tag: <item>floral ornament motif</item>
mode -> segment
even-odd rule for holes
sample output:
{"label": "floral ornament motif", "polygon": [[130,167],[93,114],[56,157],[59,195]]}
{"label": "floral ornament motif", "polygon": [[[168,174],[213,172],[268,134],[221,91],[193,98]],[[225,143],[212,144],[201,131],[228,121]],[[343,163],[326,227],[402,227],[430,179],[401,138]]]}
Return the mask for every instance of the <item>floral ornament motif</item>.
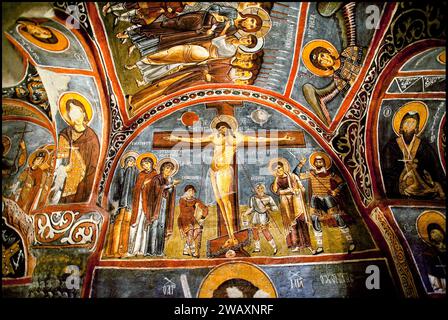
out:
{"label": "floral ornament motif", "polygon": [[99,231],[103,220],[101,215],[97,212],[89,213],[81,215],[79,212],[67,211],[58,211],[51,213],[39,213],[34,216],[34,226],[36,231],[34,247],[64,247],[73,245],[76,246],[86,247],[93,251],[96,245]]}
{"label": "floral ornament motif", "polygon": [[111,168],[114,159],[124,143],[127,139],[134,131],[126,128],[123,121],[118,105],[116,96],[112,90],[112,87],[108,79],[107,84],[108,92],[110,97],[111,123],[112,121],[111,131],[109,137],[109,144],[107,152],[107,157],[103,171],[102,178],[100,182],[99,189],[99,196],[97,200],[97,204],[101,207],[102,196],[104,192],[105,184]]}
{"label": "floral ornament motif", "polygon": [[86,4],[85,2],[56,2],[52,5],[57,9],[60,9],[69,15],[66,22],[70,25],[71,24],[75,28],[78,22],[93,40],[93,31],[88,15]]}
{"label": "floral ornament motif", "polygon": [[385,216],[383,212],[377,207],[372,210],[370,214],[371,218],[378,228],[386,241],[398,272],[402,289],[406,298],[417,298],[418,294],[411,271],[409,268],[407,260],[405,255],[404,250],[399,240]]}

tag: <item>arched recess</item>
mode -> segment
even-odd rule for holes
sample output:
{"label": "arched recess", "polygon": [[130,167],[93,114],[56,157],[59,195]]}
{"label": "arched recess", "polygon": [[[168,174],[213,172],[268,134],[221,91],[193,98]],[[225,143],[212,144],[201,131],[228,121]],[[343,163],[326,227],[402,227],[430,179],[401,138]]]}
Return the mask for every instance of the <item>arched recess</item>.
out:
{"label": "arched recess", "polygon": [[39,109],[35,106],[28,102],[21,100],[9,98],[2,98],[2,104],[3,108],[2,115],[2,120],[12,120],[22,118],[32,120],[38,122],[41,126],[46,128],[55,138],[57,133],[55,132],[54,123],[50,121],[46,115]]}
{"label": "arched recess", "polygon": [[[169,97],[165,97],[158,99],[135,114],[130,115],[126,107],[125,93],[120,85],[120,81],[118,80],[117,69],[123,66],[115,65],[110,44],[108,38],[105,24],[103,20],[104,18],[99,4],[91,3],[87,3],[87,8],[92,24],[92,29],[94,33],[101,51],[107,75],[111,80],[111,92],[115,95],[119,109],[119,114],[122,118],[125,126],[130,126],[144,113],[158,104],[163,104],[166,100],[180,93],[187,93],[192,90],[205,90],[223,87],[223,84],[213,84],[200,86],[196,86],[181,90],[173,94]],[[285,95],[274,91],[268,90],[254,86],[234,86],[227,84],[224,85],[237,89],[245,88],[251,90],[259,90],[263,93],[280,97],[284,99],[289,99],[289,94]],[[309,4],[303,3],[300,7],[300,17],[306,13]],[[303,108],[304,112],[308,112],[311,117],[315,118],[317,122],[321,125],[321,121],[310,111],[306,108]],[[303,28],[305,22],[303,19],[297,24],[297,28]],[[297,33],[297,37],[301,37],[303,32],[300,29]],[[277,13],[284,15],[281,11]],[[286,5],[279,3],[284,7]],[[285,21],[283,18],[279,20]],[[291,74],[295,74],[294,70]],[[291,101],[287,103],[295,103]]]}
{"label": "arched recess", "polygon": [[[347,183],[348,187],[347,193],[351,194],[355,206],[366,229],[366,234],[371,233],[372,225],[368,218],[367,213],[360,200],[354,185],[341,162],[333,153],[331,149],[324,139],[315,132],[308,124],[292,113],[288,113],[280,107],[266,101],[262,104],[257,100],[253,100],[246,98],[238,97],[238,101],[251,102],[255,102],[268,109],[276,111],[289,118],[293,124],[298,125],[312,139],[319,149],[329,154],[332,159],[334,164]],[[103,208],[108,207],[108,198],[112,182],[114,178],[114,174],[120,162],[121,156],[132,148],[127,149],[132,143],[144,130],[157,123],[157,121],[164,119],[175,112],[185,110],[192,106],[208,102],[212,102],[229,100],[228,97],[215,97],[202,100],[196,100],[191,103],[187,103],[171,108],[165,113],[155,116],[146,122],[129,136],[116,154],[108,177],[102,205]],[[376,244],[384,240],[378,234],[370,234],[372,240],[373,238],[374,249],[354,253],[350,256],[342,252],[335,253],[325,257],[306,256],[296,257],[289,256],[266,260],[265,258],[252,258],[255,262],[264,264],[299,263],[311,261],[335,261],[349,259],[360,259],[370,257],[384,257]],[[107,260],[100,259],[95,263],[101,266],[134,267],[179,267],[213,265],[220,263],[218,259],[201,259],[196,261],[177,259],[175,264],[173,259],[164,260],[160,259],[132,260]],[[98,247],[99,251],[103,250],[106,245],[106,237],[103,237]],[[150,145],[152,141],[144,140]],[[294,168],[297,163],[291,163]],[[240,203],[244,203],[246,200],[240,201]],[[241,171],[241,175],[245,174]]]}
{"label": "arched recess", "polygon": [[[30,103],[16,99],[2,98],[2,214],[5,231],[4,244],[8,250],[4,252],[5,266],[8,266],[8,270],[13,270],[2,278],[2,285],[18,285],[32,282],[32,277],[36,262],[36,258],[31,250],[34,240],[34,232],[32,216],[46,204],[54,171],[54,158],[51,151],[55,148],[56,135],[53,124],[42,111]],[[39,166],[41,174],[34,175],[29,173],[38,150],[45,150],[46,160]],[[30,192],[26,183],[31,176],[37,188],[36,192]]]}
{"label": "arched recess", "polygon": [[[244,89],[259,93],[261,95],[266,95],[277,99],[282,100],[286,103],[296,106],[300,111],[315,122],[317,126],[325,132],[329,133],[331,132],[316,115],[307,108],[303,106],[298,102],[292,99],[277,92],[263,88],[258,87],[249,85],[241,85],[229,84],[225,83],[225,89],[238,90]],[[158,105],[162,105],[166,102],[180,95],[187,94],[191,92],[200,90],[205,91],[220,89],[224,88],[223,84],[209,84],[205,85],[201,85],[193,86],[189,88],[180,90],[167,96],[157,100],[153,102],[143,109],[139,111],[136,115],[129,119],[127,123],[130,124],[136,121],[140,117],[147,112]]]}
{"label": "arched recess", "polygon": [[[367,120],[367,134],[366,138],[367,146],[367,157],[370,170],[372,174],[372,182],[376,203],[386,198],[382,174],[379,160],[381,151],[379,147],[379,133],[378,129],[381,107],[384,99],[398,99],[419,100],[430,99],[445,100],[446,94],[445,92],[398,93],[398,94],[387,92],[392,82],[400,73],[401,68],[411,59],[418,54],[430,49],[446,45],[443,40],[426,40],[418,41],[411,45],[405,48],[400,52],[388,63],[388,67],[383,71],[376,83],[374,93],[372,97]],[[441,75],[438,71],[433,72],[429,71],[425,74],[430,75],[434,74]],[[401,202],[399,200],[389,200],[393,203]],[[408,204],[410,200],[403,200]]]}
{"label": "arched recess", "polygon": [[[101,55],[96,44],[82,28],[67,29],[66,20],[68,16],[66,12],[59,10],[55,10],[55,16],[50,19],[43,19],[44,23],[48,24],[63,34],[69,40],[70,44],[67,49],[59,52],[46,52],[40,48],[23,40],[14,28],[6,33],[6,37],[21,54],[28,59],[33,66],[37,69],[48,94],[56,130],[57,137],[66,125],[62,121],[59,112],[59,101],[64,94],[74,92],[86,97],[96,111],[95,115],[98,121],[94,129],[99,137],[100,149],[97,159],[96,168],[90,194],[85,201],[76,202],[90,205],[95,207],[98,187],[101,175],[101,170],[97,169],[102,167],[108,145],[110,116],[105,73],[100,59]],[[57,204],[52,208],[56,210],[58,206],[67,208],[67,204]],[[53,60],[45,58],[45,54],[51,56]]]}
{"label": "arched recess", "polygon": [[[374,87],[366,123],[366,153],[368,166],[371,173],[374,200],[370,206],[373,210],[371,215],[375,217],[375,210],[378,212],[382,211],[384,216],[384,223],[389,225],[390,230],[395,236],[403,251],[403,267],[398,267],[399,263],[395,262],[398,272],[398,277],[402,283],[403,292],[408,291],[408,297],[413,295],[411,289],[414,285],[420,297],[427,294],[423,283],[419,277],[419,267],[414,258],[415,252],[409,241],[409,225],[415,225],[416,221],[410,221],[403,225],[396,216],[401,213],[401,217],[412,216],[402,211],[425,210],[421,208],[432,208],[439,209],[445,207],[445,201],[438,200],[395,199],[387,197],[383,180],[388,178],[383,176],[381,165],[381,152],[380,143],[386,143],[390,137],[381,137],[382,132],[379,128],[380,118],[385,110],[387,119],[393,119],[393,114],[404,104],[411,101],[445,101],[446,92],[438,92],[391,92],[391,83],[399,76],[407,77],[416,76],[440,76],[444,77],[445,73],[438,70],[409,72],[401,70],[412,58],[432,48],[445,47],[445,42],[441,40],[430,39],[418,41],[404,48],[390,61],[379,77]],[[410,286],[410,282],[404,282],[400,279],[406,279],[404,271],[407,267],[409,270],[408,275],[412,274],[415,284]],[[439,134],[445,114],[438,114],[439,121],[433,125],[438,127],[434,135]],[[388,108],[384,108],[383,101],[396,102]],[[395,256],[394,261],[398,258],[396,248],[388,250]],[[397,103],[402,99],[404,103]],[[386,237],[387,233],[381,231]]]}
{"label": "arched recess", "polygon": [[[291,100],[291,105],[282,99],[270,96],[266,94],[259,94],[258,91],[246,90],[239,88],[237,95],[229,95],[237,89],[219,87],[221,94],[215,94],[218,89],[202,90],[200,92],[204,93],[201,98],[198,94],[198,90],[188,91],[163,101],[168,102],[160,105],[149,110],[134,122],[130,127],[130,134],[125,136],[121,135],[119,138],[120,144],[113,154],[109,162],[106,163],[109,169],[107,178],[105,182],[104,194],[107,195],[110,184],[112,178],[111,174],[115,169],[123,152],[128,144],[141,132],[148,126],[161,119],[175,112],[196,104],[224,101],[230,101],[253,102],[277,111],[284,115],[300,126],[315,139],[318,144],[329,154],[340,169],[349,185],[351,190],[356,190],[353,195],[359,205],[362,205],[361,197],[352,178],[341,161],[335,154],[328,142],[331,136],[327,133],[316,123],[314,118],[309,117],[304,108]],[[197,97],[186,102],[180,102],[183,97],[187,97],[192,94]],[[101,204],[104,209],[107,199],[103,195]],[[230,92],[225,95],[221,93],[226,90]]]}
{"label": "arched recess", "polygon": [[[38,196],[34,195],[33,204],[29,213],[37,210],[41,210],[46,204],[49,191],[54,174],[55,159],[53,151],[56,145],[56,134],[53,123],[36,107],[26,102],[20,100],[3,98],[2,101],[2,107],[3,111],[2,118],[3,125],[1,134],[6,136],[10,135],[11,147],[10,161],[18,161],[19,151],[18,143],[22,140],[25,142],[25,152],[26,162],[22,164],[12,176],[2,177],[5,179],[12,180],[16,183],[20,173],[31,164],[29,162],[32,153],[38,149],[46,148],[49,157],[42,168],[45,174],[44,178],[49,181],[43,183],[44,187]],[[19,194],[15,194],[17,199]]]}

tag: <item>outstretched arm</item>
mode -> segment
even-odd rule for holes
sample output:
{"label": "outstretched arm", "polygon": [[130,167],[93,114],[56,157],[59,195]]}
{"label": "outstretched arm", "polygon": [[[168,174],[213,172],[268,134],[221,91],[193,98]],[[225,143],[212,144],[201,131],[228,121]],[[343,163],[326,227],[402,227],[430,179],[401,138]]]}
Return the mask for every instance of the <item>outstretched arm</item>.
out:
{"label": "outstretched arm", "polygon": [[277,182],[278,180],[278,176],[275,176],[275,178],[271,188],[274,193],[277,194],[278,194],[278,186]]}
{"label": "outstretched arm", "polygon": [[304,180],[309,178],[309,172],[302,172],[303,167],[307,160],[305,159],[307,158],[302,157],[302,158],[296,167],[293,171],[293,172],[300,180]]}
{"label": "outstretched arm", "polygon": [[256,143],[261,142],[273,142],[286,141],[290,141],[295,140],[295,137],[290,136],[287,134],[280,138],[279,137],[275,138],[257,137],[249,136],[245,135],[241,135],[242,140],[245,142],[252,142]]}
{"label": "outstretched arm", "polygon": [[27,155],[26,145],[24,140],[21,140],[19,144],[19,150],[18,163],[17,168],[19,168],[23,166],[26,163]]}
{"label": "outstretched arm", "polygon": [[212,135],[211,135],[204,137],[199,138],[183,137],[178,136],[174,135],[170,135],[169,137],[164,137],[165,140],[172,141],[185,142],[194,143],[211,142],[212,140]]}

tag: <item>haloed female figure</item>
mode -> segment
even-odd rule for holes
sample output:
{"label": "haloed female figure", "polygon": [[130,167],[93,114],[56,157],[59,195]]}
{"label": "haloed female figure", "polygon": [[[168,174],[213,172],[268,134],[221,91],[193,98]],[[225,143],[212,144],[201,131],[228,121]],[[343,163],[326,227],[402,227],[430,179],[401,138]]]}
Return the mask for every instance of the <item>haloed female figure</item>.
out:
{"label": "haloed female figure", "polygon": [[172,233],[174,219],[175,197],[175,187],[181,182],[178,180],[171,180],[176,170],[176,164],[169,159],[167,159],[165,163],[163,159],[160,162],[160,173],[153,178],[150,183],[148,195],[149,208],[146,222],[150,224],[146,254],[147,255],[151,255],[162,256],[164,253],[165,243]]}
{"label": "haloed female figure", "polygon": [[128,256],[144,255],[146,248],[148,232],[147,213],[149,209],[149,197],[148,195],[150,183],[157,173],[154,167],[156,159],[151,153],[146,153],[137,158],[137,167],[141,167],[141,170],[137,177],[134,187],[132,199],[133,200],[132,205],[131,224],[130,231]]}
{"label": "haloed female figure", "polygon": [[86,108],[92,108],[83,104],[80,100],[74,99],[69,99],[66,103],[65,111],[61,114],[69,126],[61,131],[59,138],[57,157],[61,162],[66,175],[65,181],[62,187],[61,203],[83,202],[88,200],[92,190],[94,180],[100,152],[100,146],[98,137],[94,131],[87,125],[92,116],[92,112],[87,112]]}

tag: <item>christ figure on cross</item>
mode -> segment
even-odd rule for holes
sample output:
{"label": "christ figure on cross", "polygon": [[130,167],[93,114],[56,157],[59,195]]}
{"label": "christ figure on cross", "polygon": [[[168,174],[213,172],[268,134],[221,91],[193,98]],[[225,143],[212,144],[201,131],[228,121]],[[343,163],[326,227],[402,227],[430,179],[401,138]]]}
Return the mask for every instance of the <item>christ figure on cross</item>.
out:
{"label": "christ figure on cross", "polygon": [[234,191],[234,176],[232,166],[237,147],[245,143],[268,143],[282,141],[290,141],[295,139],[287,134],[280,138],[272,138],[248,136],[238,132],[238,124],[235,117],[228,115],[219,115],[214,118],[211,123],[213,134],[201,138],[183,137],[172,135],[165,137],[165,140],[194,143],[212,143],[214,152],[210,170],[210,175],[212,186],[216,200],[225,223],[229,239],[224,244],[224,248],[231,248],[239,243],[234,234],[233,220],[235,211],[232,207],[231,195]]}

